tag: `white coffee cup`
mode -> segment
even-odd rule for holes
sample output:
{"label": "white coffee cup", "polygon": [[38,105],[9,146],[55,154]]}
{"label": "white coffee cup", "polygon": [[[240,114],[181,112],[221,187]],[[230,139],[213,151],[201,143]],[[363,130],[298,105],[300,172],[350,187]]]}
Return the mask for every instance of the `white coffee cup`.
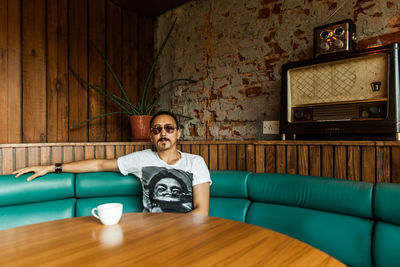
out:
{"label": "white coffee cup", "polygon": [[[95,208],[93,208],[91,212],[94,217],[98,219],[105,225],[114,225],[118,223],[122,215],[123,209],[123,205],[120,203],[106,203],[108,204],[103,204],[98,206]],[[96,213],[97,210],[97,215]]]}

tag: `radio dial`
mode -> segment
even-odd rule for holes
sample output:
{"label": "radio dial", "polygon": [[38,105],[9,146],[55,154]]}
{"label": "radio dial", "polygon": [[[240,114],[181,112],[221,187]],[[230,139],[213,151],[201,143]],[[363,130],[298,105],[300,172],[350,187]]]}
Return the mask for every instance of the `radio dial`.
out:
{"label": "radio dial", "polygon": [[381,114],[381,108],[378,106],[371,106],[369,109],[370,114],[375,115],[379,114],[380,112]]}
{"label": "radio dial", "polygon": [[320,46],[321,48],[322,49],[326,51],[328,51],[330,48],[329,44],[327,42],[323,42],[323,44],[322,42]]}

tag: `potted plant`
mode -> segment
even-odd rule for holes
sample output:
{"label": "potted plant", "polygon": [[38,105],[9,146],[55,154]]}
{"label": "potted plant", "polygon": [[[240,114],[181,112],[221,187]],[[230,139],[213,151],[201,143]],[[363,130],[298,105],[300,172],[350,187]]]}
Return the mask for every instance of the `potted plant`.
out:
{"label": "potted plant", "polygon": [[[175,19],[168,32],[155,58],[148,74],[143,88],[141,94],[137,103],[132,103],[127,94],[122,84],[118,78],[112,67],[100,49],[91,41],[91,43],[104,61],[108,70],[117,84],[122,94],[121,97],[114,94],[107,89],[101,86],[91,84],[78,75],[72,68],[69,68],[75,77],[89,87],[113,102],[122,109],[121,111],[105,113],[95,116],[71,126],[72,129],[93,120],[110,115],[121,114],[126,114],[130,116],[132,134],[133,140],[148,140],[150,131],[149,126],[152,112],[156,103],[156,99],[160,90],[171,83],[179,81],[197,82],[193,80],[185,78],[170,80],[158,88],[149,96],[149,86],[155,67],[162,52],[176,23],[176,19]],[[187,116],[179,115],[185,117]]]}

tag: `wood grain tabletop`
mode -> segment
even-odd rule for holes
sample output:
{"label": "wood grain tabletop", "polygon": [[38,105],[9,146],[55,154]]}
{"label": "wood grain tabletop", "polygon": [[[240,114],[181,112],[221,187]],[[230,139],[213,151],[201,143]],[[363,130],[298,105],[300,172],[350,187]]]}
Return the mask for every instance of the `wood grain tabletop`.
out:
{"label": "wood grain tabletop", "polygon": [[118,225],[110,226],[105,226],[93,217],[78,217],[24,226],[0,231],[0,266],[157,266],[294,266],[346,266],[336,259],[321,251],[293,238],[261,227],[220,218],[185,214],[163,213],[125,213]]}

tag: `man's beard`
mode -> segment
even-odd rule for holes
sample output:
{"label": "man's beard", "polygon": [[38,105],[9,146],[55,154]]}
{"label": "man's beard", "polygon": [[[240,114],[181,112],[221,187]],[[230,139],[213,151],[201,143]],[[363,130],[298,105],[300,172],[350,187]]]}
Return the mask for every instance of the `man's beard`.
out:
{"label": "man's beard", "polygon": [[[160,138],[157,142],[157,145],[159,149],[164,150],[164,149],[166,150],[170,148],[172,144],[171,140],[167,138],[163,137],[164,138]],[[166,142],[161,142],[164,141]]]}

